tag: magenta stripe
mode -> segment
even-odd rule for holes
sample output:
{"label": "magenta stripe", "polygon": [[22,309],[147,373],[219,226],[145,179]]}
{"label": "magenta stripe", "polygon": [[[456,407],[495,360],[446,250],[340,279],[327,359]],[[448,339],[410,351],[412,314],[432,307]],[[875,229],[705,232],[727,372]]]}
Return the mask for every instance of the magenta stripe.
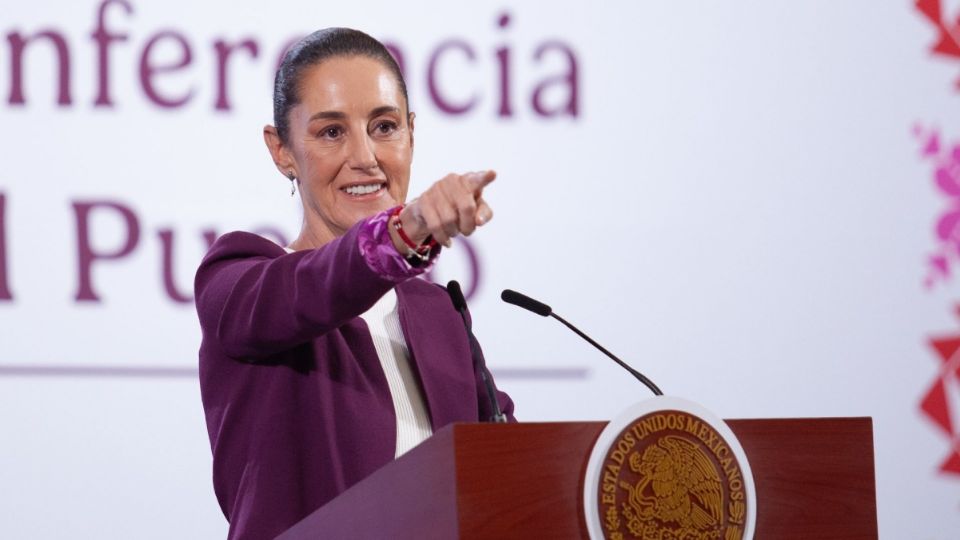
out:
{"label": "magenta stripe", "polygon": [[[198,378],[198,369],[188,367],[137,366],[45,365],[0,365],[0,376],[47,377],[90,377],[113,378]],[[547,368],[501,368],[492,370],[495,377],[500,380],[582,380],[589,377],[589,369],[583,368],[545,367]]]}

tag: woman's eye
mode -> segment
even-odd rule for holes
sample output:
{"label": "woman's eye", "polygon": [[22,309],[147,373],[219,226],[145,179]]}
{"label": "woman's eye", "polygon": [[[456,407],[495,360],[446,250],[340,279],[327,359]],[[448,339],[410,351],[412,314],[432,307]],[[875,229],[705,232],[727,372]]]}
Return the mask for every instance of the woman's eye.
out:
{"label": "woman's eye", "polygon": [[375,127],[375,131],[380,134],[384,135],[393,133],[397,128],[397,123],[390,121],[382,121],[377,123]]}
{"label": "woman's eye", "polygon": [[331,139],[335,139],[341,136],[343,132],[342,128],[338,126],[332,126],[324,128],[320,131],[319,136],[322,138]]}

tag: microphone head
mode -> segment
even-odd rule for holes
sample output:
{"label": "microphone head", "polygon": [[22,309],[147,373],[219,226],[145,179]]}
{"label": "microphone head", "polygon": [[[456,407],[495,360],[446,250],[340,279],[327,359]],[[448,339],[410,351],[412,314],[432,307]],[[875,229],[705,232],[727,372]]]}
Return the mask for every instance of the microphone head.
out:
{"label": "microphone head", "polygon": [[456,280],[450,280],[447,285],[447,291],[456,310],[462,312],[467,309],[466,301],[459,284]]}
{"label": "microphone head", "polygon": [[525,309],[545,317],[551,315],[552,311],[551,307],[520,293],[509,289],[502,290],[501,299],[506,302]]}

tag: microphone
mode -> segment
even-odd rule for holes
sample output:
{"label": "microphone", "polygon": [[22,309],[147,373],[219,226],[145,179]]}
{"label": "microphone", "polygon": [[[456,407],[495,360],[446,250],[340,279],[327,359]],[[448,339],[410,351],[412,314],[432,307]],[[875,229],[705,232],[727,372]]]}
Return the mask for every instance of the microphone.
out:
{"label": "microphone", "polygon": [[447,283],[447,291],[455,308],[461,315],[469,339],[472,357],[475,368],[480,370],[482,381],[485,387],[493,415],[489,421],[496,423],[507,423],[507,417],[502,412],[496,396],[496,390],[490,373],[486,366],[484,359],[479,349],[479,345],[472,331],[472,326],[466,314],[467,304],[459,284],[455,279]]}
{"label": "microphone", "polygon": [[506,302],[515,305],[545,317],[552,315],[552,309],[547,305],[540,302],[515,291],[508,289],[502,290],[501,299]]}
{"label": "microphone", "polygon": [[662,391],[648,378],[625,363],[584,333],[567,321],[553,312],[549,306],[520,293],[509,289],[504,289],[500,297],[504,301],[545,317],[549,316],[556,319],[617,363],[650,389],[657,396],[663,395]]}

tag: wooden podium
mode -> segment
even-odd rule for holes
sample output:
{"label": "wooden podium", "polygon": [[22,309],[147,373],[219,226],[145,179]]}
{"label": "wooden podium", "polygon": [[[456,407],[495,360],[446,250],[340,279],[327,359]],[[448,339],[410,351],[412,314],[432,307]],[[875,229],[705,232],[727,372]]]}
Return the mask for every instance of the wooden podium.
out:
{"label": "wooden podium", "polygon": [[[571,423],[455,424],[444,428],[415,449],[361,481],[278,537],[283,540],[330,538],[357,539],[506,539],[510,538],[587,539],[582,506],[583,477],[589,453],[606,422]],[[876,539],[878,535],[876,509],[872,425],[871,418],[726,420],[747,454],[755,481],[757,501],[756,539]]]}

